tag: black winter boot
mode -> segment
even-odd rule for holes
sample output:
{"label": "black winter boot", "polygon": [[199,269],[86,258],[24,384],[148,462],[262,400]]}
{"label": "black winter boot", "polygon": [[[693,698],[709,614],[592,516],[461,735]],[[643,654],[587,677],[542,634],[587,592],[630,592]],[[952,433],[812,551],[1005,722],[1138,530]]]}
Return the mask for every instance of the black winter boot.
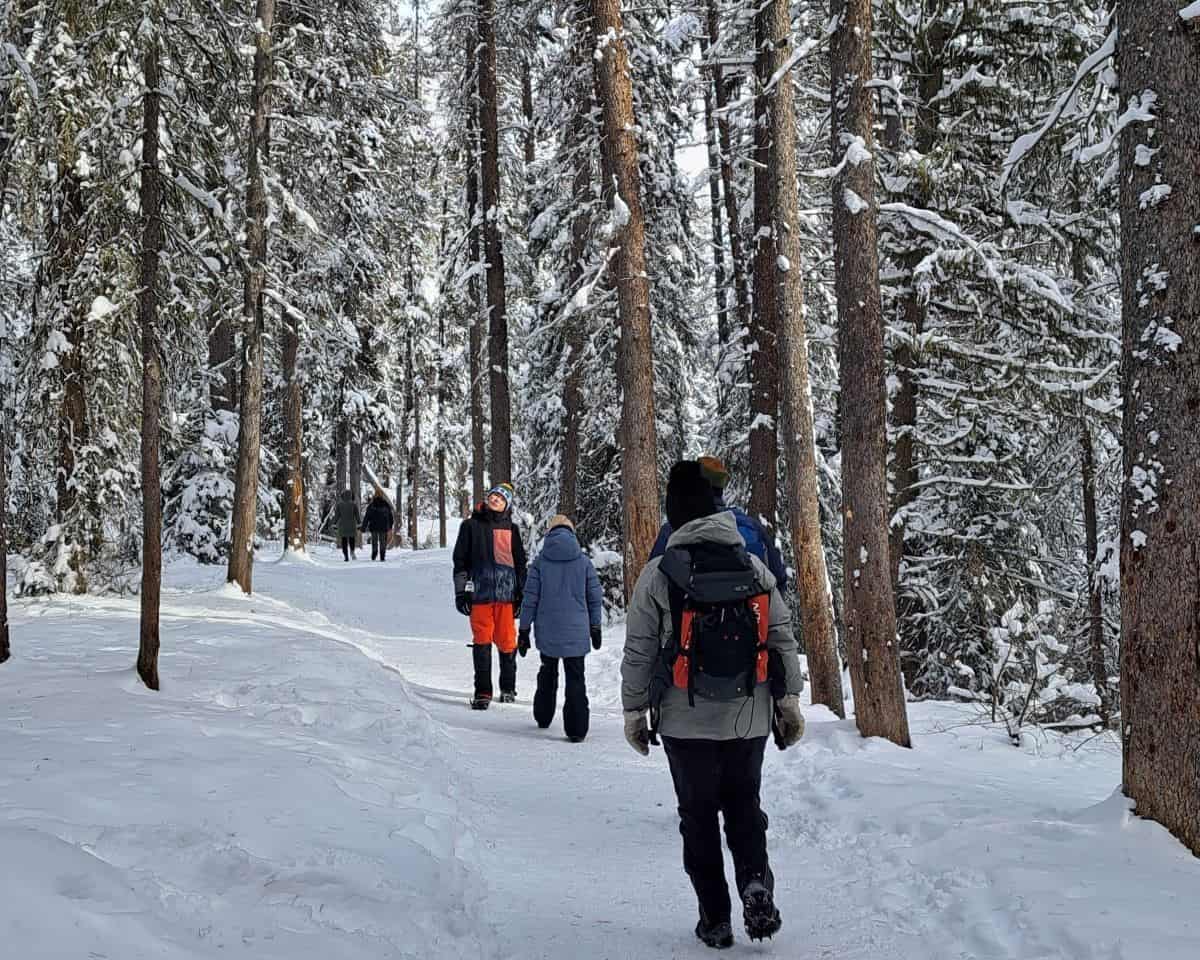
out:
{"label": "black winter boot", "polygon": [[743,905],[744,921],[747,936],[752,940],[760,940],[772,938],[781,928],[782,924],[781,916],[774,903],[772,891],[760,881],[752,881],[746,885],[741,895]]}
{"label": "black winter boot", "polygon": [[695,931],[696,936],[707,946],[716,949],[726,949],[733,946],[734,940],[731,925],[727,920],[709,924],[702,918],[698,921]]}
{"label": "black winter boot", "polygon": [[515,702],[516,694],[517,654],[515,650],[509,653],[499,652],[499,672],[500,702],[505,703]]}

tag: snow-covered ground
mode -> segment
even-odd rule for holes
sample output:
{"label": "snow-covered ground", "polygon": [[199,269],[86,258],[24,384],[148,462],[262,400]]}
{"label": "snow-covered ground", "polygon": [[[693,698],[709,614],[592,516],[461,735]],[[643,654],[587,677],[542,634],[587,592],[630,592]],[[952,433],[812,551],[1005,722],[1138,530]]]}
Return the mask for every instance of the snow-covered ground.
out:
{"label": "snow-covered ground", "polygon": [[[452,609],[447,551],[395,552],[387,564],[347,563],[323,547],[306,560],[259,561],[251,600],[221,585],[222,571],[175,562],[164,599],[162,693],[143,691],[132,673],[137,631],[137,600],[59,598],[14,604],[14,660],[0,669],[0,956],[15,958],[447,958],[653,958],[709,956],[690,934],[695,904],[681,869],[673,798],[662,752],[642,761],[622,741],[617,687],[620,629],[607,629],[605,649],[588,661],[594,720],[586,743],[568,744],[557,727],[539,732],[529,714],[535,661],[520,662],[520,703],[477,714],[466,709],[470,667],[464,620]],[[823,958],[996,958],[1094,960],[1194,960],[1199,942],[1200,863],[1157,826],[1133,819],[1119,794],[1120,749],[1108,739],[1036,738],[1020,750],[952,705],[912,704],[915,750],[860,740],[850,724],[812,707],[804,743],[783,755],[768,747],[765,794],[784,930],[769,946],[738,944],[732,954]]]}

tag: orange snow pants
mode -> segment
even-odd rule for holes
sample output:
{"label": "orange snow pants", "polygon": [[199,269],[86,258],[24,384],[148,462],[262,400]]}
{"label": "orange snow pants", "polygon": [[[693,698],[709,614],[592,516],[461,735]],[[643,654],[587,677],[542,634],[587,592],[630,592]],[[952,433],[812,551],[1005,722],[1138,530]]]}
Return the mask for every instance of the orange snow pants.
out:
{"label": "orange snow pants", "polygon": [[512,603],[477,603],[472,606],[470,620],[474,644],[483,646],[495,644],[502,654],[511,654],[517,649],[517,634],[514,616],[514,607]]}

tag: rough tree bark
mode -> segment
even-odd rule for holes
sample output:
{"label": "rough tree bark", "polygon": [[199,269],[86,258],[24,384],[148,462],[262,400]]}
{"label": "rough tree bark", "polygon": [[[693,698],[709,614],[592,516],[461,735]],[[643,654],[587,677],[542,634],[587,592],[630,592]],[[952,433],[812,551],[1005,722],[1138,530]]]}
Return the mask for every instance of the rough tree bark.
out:
{"label": "rough tree bark", "polygon": [[1200,404],[1200,140],[1200,24],[1182,22],[1176,0],[1119,4],[1117,61],[1121,106],[1149,110],[1155,120],[1128,124],[1120,139],[1121,266],[1123,309],[1123,473],[1120,570],[1122,607],[1121,695],[1125,793],[1134,800],[1136,813],[1159,822],[1200,856],[1200,433],[1196,428]]}
{"label": "rough tree bark", "polygon": [[480,0],[478,17],[479,41],[479,120],[481,135],[482,206],[488,318],[488,363],[491,428],[490,470],[492,484],[511,480],[511,417],[505,272],[500,224],[500,155],[498,122],[497,49],[495,28],[496,0]]}
{"label": "rough tree bark", "polygon": [[407,389],[406,406],[411,410],[412,440],[407,459],[407,476],[409,495],[407,522],[408,534],[412,549],[419,549],[419,491],[421,479],[421,433],[420,429],[421,419],[420,399],[421,395],[416,379],[413,335],[410,331],[406,338],[406,371]]}
{"label": "rough tree bark", "polygon": [[[582,282],[587,245],[588,221],[583,211],[592,190],[592,167],[586,145],[591,111],[594,105],[591,54],[593,43],[588,0],[575,3],[575,22],[572,36],[571,61],[577,77],[576,102],[563,148],[571,152],[573,168],[570,262],[567,290],[574,293]],[[578,477],[583,397],[581,360],[586,341],[585,319],[572,302],[567,308],[569,314],[565,320],[566,374],[563,385],[564,432],[558,512],[574,520],[578,520]]]}
{"label": "rough tree bark", "polygon": [[1098,516],[1096,498],[1093,442],[1085,414],[1080,414],[1081,471],[1084,518],[1089,618],[1089,649],[1094,683],[1101,702],[1098,713],[1106,727],[1110,717],[1111,696],[1109,691],[1104,643],[1103,611],[1098,572]]}
{"label": "rough tree bark", "polygon": [[[727,271],[725,260],[725,243],[721,186],[721,155],[717,122],[713,80],[711,76],[704,86],[704,99],[708,176],[714,269],[714,286],[717,309],[718,342],[716,400],[718,417],[723,419],[727,411],[727,387],[722,376],[731,339],[731,323],[729,297],[729,285],[732,271]],[[700,42],[702,61],[711,61],[713,49],[708,35],[703,35]],[[710,72],[718,69],[715,64],[710,64]]]}
{"label": "rough tree bark", "polygon": [[[737,330],[730,333],[734,342],[744,336],[750,327],[750,300],[745,255],[742,244],[741,222],[732,168],[732,137],[728,112],[728,91],[723,69],[719,63],[714,61],[711,68],[716,111],[716,123],[720,156],[720,170],[724,203],[729,234],[730,268],[733,276],[737,309]],[[719,50],[720,30],[720,0],[709,0],[707,7],[707,27],[709,50]]]}
{"label": "rough tree bark", "polygon": [[286,462],[285,548],[302,553],[306,548],[307,528],[304,458],[302,387],[298,370],[298,356],[300,344],[299,319],[284,309],[283,315],[282,369],[284,382],[283,406]]}
{"label": "rough tree bark", "polygon": [[[621,328],[616,366],[623,393],[619,443],[622,455],[624,589],[627,600],[647,559],[657,534],[659,508],[653,362],[650,331],[649,283],[646,271],[644,243],[645,225],[640,193],[640,179],[630,70],[619,0],[592,0],[593,33],[601,58],[596,65],[603,117],[603,153],[615,180],[614,219],[617,227],[612,265],[617,287]],[[606,181],[606,194],[613,191]]]}
{"label": "rough tree bark", "polygon": [[[479,197],[479,144],[475,110],[468,110],[466,121],[465,165],[466,197],[469,227],[468,238],[468,254],[473,268],[469,284],[469,295],[473,310],[469,328],[469,348],[470,409],[472,452],[472,504],[483,500],[486,459],[485,426],[482,386],[482,366],[484,313],[479,272],[481,252]],[[469,34],[467,40],[468,90],[477,91],[478,73],[477,36]]]}
{"label": "rough tree bark", "polygon": [[143,522],[139,652],[136,672],[150,690],[159,690],[158,658],[160,639],[159,621],[162,569],[162,502],[160,468],[160,421],[162,382],[158,343],[158,281],[160,257],[163,246],[162,197],[159,162],[160,70],[158,40],[153,36],[148,39],[142,65],[146,87],[143,99],[143,126],[140,201],[142,224],[142,243],[138,299],[143,373],[142,382],[141,467]]}
{"label": "rough tree bark", "polygon": [[771,200],[771,136],[770,97],[767,91],[775,61],[771,45],[768,7],[762,5],[755,14],[756,74],[755,124],[754,215],[755,245],[753,269],[754,294],[751,314],[749,371],[751,424],[749,437],[750,513],[773,529],[777,522],[779,379],[778,321],[775,291],[778,251],[772,231],[773,215]]}
{"label": "rough tree bark", "polygon": [[831,64],[833,116],[832,130],[834,165],[848,154],[849,160],[833,184],[835,271],[841,361],[844,565],[844,620],[857,726],[863,736],[882,736],[902,746],[911,745],[897,648],[895,609],[890,572],[886,470],[886,415],[883,338],[874,193],[872,61],[872,0],[834,0]]}
{"label": "rough tree bark", "polygon": [[793,549],[798,569],[798,589],[804,646],[808,661],[814,703],[824,704],[840,717],[845,716],[834,614],[820,525],[815,436],[807,350],[797,181],[795,100],[791,71],[784,69],[792,54],[788,0],[773,0],[763,11],[771,55],[770,74],[777,82],[771,98],[770,204],[779,257],[775,266],[775,294],[778,321],[781,374],[781,402],[783,446],[787,464],[785,484]]}
{"label": "rough tree bark", "polygon": [[263,297],[268,239],[266,222],[267,206],[263,169],[268,150],[271,101],[270,77],[273,67],[272,34],[276,0],[256,0],[256,27],[254,73],[247,173],[246,229],[247,261],[243,309],[243,351],[237,465],[236,469],[231,546],[227,578],[248,594],[252,592],[253,555],[260,456],[263,380]]}

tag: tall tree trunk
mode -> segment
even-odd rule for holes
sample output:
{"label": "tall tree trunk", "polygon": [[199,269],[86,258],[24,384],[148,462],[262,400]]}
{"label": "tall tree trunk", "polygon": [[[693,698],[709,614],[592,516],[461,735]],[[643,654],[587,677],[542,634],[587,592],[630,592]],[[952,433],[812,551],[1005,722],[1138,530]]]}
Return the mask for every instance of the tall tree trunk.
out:
{"label": "tall tree trunk", "polygon": [[492,484],[511,480],[511,418],[508,364],[508,336],[504,261],[501,229],[497,69],[497,49],[495,29],[496,0],[479,0],[479,103],[481,140],[483,225],[488,317],[488,367],[490,394],[491,438],[490,472]]}
{"label": "tall tree trunk", "polygon": [[419,499],[421,442],[420,423],[421,419],[420,394],[416,378],[413,337],[411,331],[407,337],[406,349],[407,359],[408,404],[411,404],[412,422],[412,440],[408,457],[409,504],[408,509],[408,534],[413,550],[419,549]]}
{"label": "tall tree trunk", "polygon": [[[904,556],[908,509],[916,500],[918,493],[915,449],[919,394],[919,358],[916,346],[924,332],[928,308],[917,292],[915,272],[927,252],[914,240],[912,249],[901,256],[906,284],[900,296],[900,318],[905,337],[894,350],[894,364],[898,387],[893,401],[892,414],[895,433],[893,500],[890,524],[890,559],[893,590],[897,605],[898,622],[901,626],[900,577]],[[945,45],[953,34],[950,26],[939,21],[928,27],[928,43],[919,51],[917,107],[914,120],[916,150],[925,157],[933,151],[938,137],[940,109],[935,99],[945,84]],[[922,209],[929,207],[932,201],[931,181],[925,177],[914,177],[909,202]],[[897,114],[888,121],[889,147],[895,153],[902,149],[900,133],[903,119]]]}
{"label": "tall tree trunk", "polygon": [[51,271],[59,289],[57,297],[66,315],[67,334],[71,347],[60,359],[64,382],[59,421],[59,467],[57,477],[56,519],[62,524],[79,499],[75,481],[76,447],[88,441],[88,416],[84,361],[86,329],[86,320],[75,305],[69,303],[71,275],[78,261],[81,225],[85,212],[82,181],[71,169],[60,177],[60,209],[52,246],[54,261]]}
{"label": "tall tree trunk", "polygon": [[850,158],[832,186],[843,427],[842,443],[845,621],[847,648],[858,730],[865,736],[883,736],[900,745],[911,745],[896,641],[895,610],[890,572],[886,470],[886,413],[883,340],[874,191],[872,61],[872,0],[835,0],[831,63],[833,116],[832,131],[835,166],[847,152]]}
{"label": "tall tree trunk", "polygon": [[769,75],[777,80],[771,99],[770,203],[779,256],[774,269],[782,381],[781,409],[786,463],[786,490],[793,550],[798,570],[798,589],[804,645],[808,660],[813,702],[826,705],[839,717],[845,716],[832,598],[821,533],[815,436],[803,302],[803,284],[796,155],[796,122],[792,73],[784,68],[791,56],[790,8],[787,0],[773,0],[763,11],[771,61]]}
{"label": "tall tree trunk", "polygon": [[282,360],[284,386],[283,404],[286,462],[285,548],[297,552],[303,552],[306,547],[307,527],[304,458],[302,387],[298,371],[298,355],[300,343],[298,319],[284,310]]}
{"label": "tall tree trunk", "polygon": [[[728,113],[728,93],[724,71],[719,62],[714,61],[711,68],[716,109],[716,122],[720,155],[720,168],[730,248],[730,268],[733,276],[737,309],[737,333],[732,337],[735,341],[744,336],[751,326],[749,291],[745,255],[742,245],[741,222],[733,174],[732,138]],[[707,27],[709,50],[719,49],[720,29],[720,11],[719,0],[707,0]]]}
{"label": "tall tree trunk", "polygon": [[[657,534],[659,510],[654,380],[649,300],[644,244],[645,225],[640,193],[640,178],[630,69],[619,0],[592,0],[593,33],[602,57],[597,64],[604,128],[603,146],[608,168],[612,171],[621,207],[614,207],[615,253],[612,262],[617,287],[621,328],[617,356],[618,381],[623,389],[619,442],[622,452],[624,589],[627,600],[647,560]],[[606,192],[612,193],[611,181],[606,181]]]}
{"label": "tall tree trunk", "polygon": [[[577,78],[576,101],[564,148],[571,152],[573,169],[570,262],[567,289],[573,296],[583,281],[588,234],[588,219],[583,212],[592,190],[592,169],[589,154],[584,147],[587,141],[593,97],[591,52],[593,48],[590,7],[586,0],[575,3],[571,60]],[[578,520],[578,477],[580,453],[580,430],[583,408],[582,386],[583,382],[582,356],[586,345],[586,319],[572,301],[566,308],[568,315],[565,322],[566,371],[562,395],[564,428],[558,512],[574,520]]]}
{"label": "tall tree trunk", "polygon": [[[0,664],[9,659],[11,649],[8,616],[7,591],[7,460],[8,456],[7,433],[7,412],[5,400],[0,400]],[[0,323],[0,347],[6,347],[7,331],[7,318],[1,318]]]}
{"label": "tall tree trunk", "polygon": [[[484,311],[478,268],[481,262],[480,216],[479,203],[479,141],[476,123],[477,117],[476,111],[468,110],[466,119],[465,174],[469,229],[468,236],[468,253],[472,267],[469,291],[473,312],[469,327],[469,349],[470,409],[472,452],[472,503],[479,503],[483,499],[486,462],[485,423],[483,403],[482,368]],[[467,39],[468,87],[475,94],[478,88],[478,72],[477,35],[469,35]]]}
{"label": "tall tree trunk", "polygon": [[247,175],[247,269],[243,307],[244,333],[237,464],[235,482],[232,538],[227,580],[237,583],[246,594],[252,593],[253,555],[260,456],[263,380],[263,301],[268,237],[266,220],[268,204],[265,189],[263,166],[268,154],[271,101],[270,77],[273,69],[272,31],[274,24],[275,0],[256,0],[256,43]]}
{"label": "tall tree trunk", "polygon": [[140,631],[137,673],[150,690],[159,690],[158,659],[160,640],[159,621],[162,569],[162,502],[159,455],[161,394],[162,389],[157,330],[159,261],[163,245],[162,202],[159,161],[160,81],[158,36],[147,37],[143,65],[146,88],[143,99],[143,126],[140,201],[143,232],[140,270],[139,309],[143,374],[142,383],[141,469],[143,514],[142,567],[140,602]]}
{"label": "tall tree trunk", "polygon": [[[1120,142],[1121,267],[1123,303],[1124,476],[1121,532],[1122,644],[1121,682],[1125,789],[1138,814],[1160,823],[1200,856],[1200,431],[1195,430],[1200,410],[1200,187],[1200,35],[1196,24],[1180,20],[1178,2],[1122,3],[1118,6],[1119,45],[1117,57],[1121,105],[1141,105],[1155,116],[1153,122],[1133,122],[1124,129]],[[1169,186],[1170,195],[1154,200],[1149,190]]]}
{"label": "tall tree trunk", "polygon": [[1080,428],[1082,491],[1083,496],[1089,618],[1089,648],[1094,684],[1101,701],[1099,712],[1103,723],[1107,726],[1110,715],[1111,696],[1108,687],[1108,675],[1104,646],[1104,634],[1102,600],[1098,572],[1098,515],[1096,501],[1093,443],[1085,415],[1080,411]]}
{"label": "tall tree trunk", "polygon": [[771,47],[769,9],[765,6],[758,8],[755,19],[756,61],[754,208],[755,247],[754,260],[754,290],[750,337],[750,410],[752,418],[749,440],[750,454],[750,513],[773,529],[777,522],[779,374],[777,303],[775,293],[778,252],[772,231],[773,213],[771,202],[771,135],[770,98],[767,91],[775,61]]}
{"label": "tall tree trunk", "polygon": [[522,62],[522,111],[524,123],[523,135],[524,163],[527,177],[536,157],[536,134],[534,116],[534,106],[531,65],[526,57]]}
{"label": "tall tree trunk", "polygon": [[[723,419],[727,411],[727,386],[724,379],[725,364],[731,337],[731,318],[729,314],[729,283],[731,278],[725,264],[725,241],[722,214],[721,179],[721,163],[713,83],[711,79],[705,83],[704,100],[713,259],[714,263],[714,288],[717,311],[718,335],[716,401],[718,418]],[[707,36],[701,39],[702,60],[709,61],[712,48]]]}
{"label": "tall tree trunk", "polygon": [[335,428],[334,452],[335,458],[335,500],[349,485],[348,447],[349,439],[349,428],[344,414],[339,411],[338,417]]}

